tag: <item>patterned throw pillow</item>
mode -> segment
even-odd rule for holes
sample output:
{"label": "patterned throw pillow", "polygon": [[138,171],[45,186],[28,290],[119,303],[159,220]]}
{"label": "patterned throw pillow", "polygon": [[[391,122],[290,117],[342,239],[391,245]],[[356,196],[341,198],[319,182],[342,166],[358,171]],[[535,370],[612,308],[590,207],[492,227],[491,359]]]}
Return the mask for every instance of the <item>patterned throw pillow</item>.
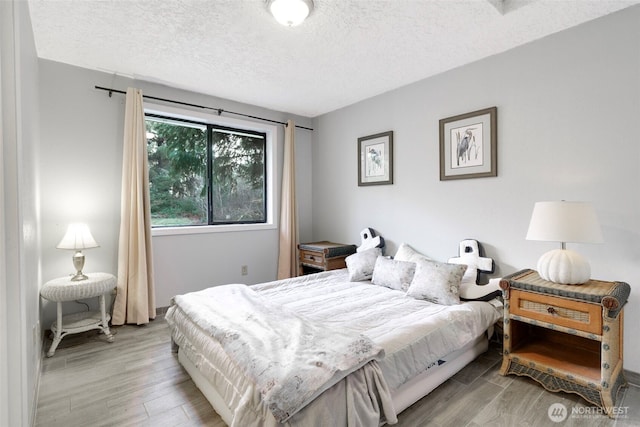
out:
{"label": "patterned throw pillow", "polygon": [[358,281],[371,280],[377,257],[382,254],[381,248],[373,248],[350,255],[345,260],[349,274],[349,281],[353,282]]}
{"label": "patterned throw pillow", "polygon": [[414,262],[400,261],[387,258],[382,256],[378,256],[374,268],[372,279],[373,284],[382,286],[397,290],[407,291],[415,273],[416,264]]}
{"label": "patterned throw pillow", "polygon": [[416,263],[416,269],[414,277],[406,294],[415,298],[424,300],[443,305],[454,305],[460,303],[459,290],[461,280],[468,266],[460,264],[451,264],[425,260],[421,260]]}

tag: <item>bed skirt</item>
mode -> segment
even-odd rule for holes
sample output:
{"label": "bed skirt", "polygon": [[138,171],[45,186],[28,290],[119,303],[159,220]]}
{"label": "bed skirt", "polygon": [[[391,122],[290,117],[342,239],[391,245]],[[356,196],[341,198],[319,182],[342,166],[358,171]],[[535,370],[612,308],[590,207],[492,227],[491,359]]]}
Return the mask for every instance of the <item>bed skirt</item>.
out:
{"label": "bed skirt", "polygon": [[[403,411],[425,396],[454,375],[480,355],[488,350],[488,339],[491,335],[491,330],[480,336],[464,347],[442,358],[435,364],[421,374],[413,378],[391,393],[392,400],[397,414]],[[227,425],[232,425],[233,413],[219,393],[209,382],[190,359],[176,346],[174,350],[178,351],[178,360],[191,377],[198,388]]]}

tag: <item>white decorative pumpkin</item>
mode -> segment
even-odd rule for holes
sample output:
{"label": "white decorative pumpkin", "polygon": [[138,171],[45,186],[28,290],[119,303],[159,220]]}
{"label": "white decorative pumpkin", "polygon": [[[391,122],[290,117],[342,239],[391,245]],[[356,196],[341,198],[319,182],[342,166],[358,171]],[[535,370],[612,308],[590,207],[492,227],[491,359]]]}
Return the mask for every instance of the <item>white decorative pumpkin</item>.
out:
{"label": "white decorative pumpkin", "polygon": [[538,261],[537,270],[541,278],[557,283],[564,284],[582,284],[586,282],[590,279],[591,272],[589,263],[586,258],[576,252],[565,249],[556,249],[543,254]]}

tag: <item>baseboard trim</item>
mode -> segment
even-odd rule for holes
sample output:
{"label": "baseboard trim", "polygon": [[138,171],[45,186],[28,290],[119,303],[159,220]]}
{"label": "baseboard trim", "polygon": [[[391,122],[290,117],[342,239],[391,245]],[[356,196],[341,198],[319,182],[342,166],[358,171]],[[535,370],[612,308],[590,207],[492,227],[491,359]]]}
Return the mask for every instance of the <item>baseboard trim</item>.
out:
{"label": "baseboard trim", "polygon": [[632,371],[626,370],[624,370],[624,375],[628,383],[637,387],[640,387],[640,374]]}

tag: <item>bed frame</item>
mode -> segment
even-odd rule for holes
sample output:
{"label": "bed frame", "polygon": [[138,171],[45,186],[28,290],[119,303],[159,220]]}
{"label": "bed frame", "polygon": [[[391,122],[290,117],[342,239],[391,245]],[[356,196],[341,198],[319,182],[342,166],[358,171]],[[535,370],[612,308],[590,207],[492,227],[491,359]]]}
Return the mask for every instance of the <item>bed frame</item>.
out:
{"label": "bed frame", "polygon": [[[486,333],[481,335],[464,347],[440,359],[444,363],[435,364],[419,375],[411,379],[396,390],[392,392],[392,399],[395,409],[398,414],[428,394],[455,374],[481,354],[488,350],[488,340],[493,334],[492,326]],[[173,350],[178,352],[178,360],[189,374],[198,388],[227,425],[232,425],[233,413],[216,390],[199,371],[193,362],[192,362],[173,344]]]}

